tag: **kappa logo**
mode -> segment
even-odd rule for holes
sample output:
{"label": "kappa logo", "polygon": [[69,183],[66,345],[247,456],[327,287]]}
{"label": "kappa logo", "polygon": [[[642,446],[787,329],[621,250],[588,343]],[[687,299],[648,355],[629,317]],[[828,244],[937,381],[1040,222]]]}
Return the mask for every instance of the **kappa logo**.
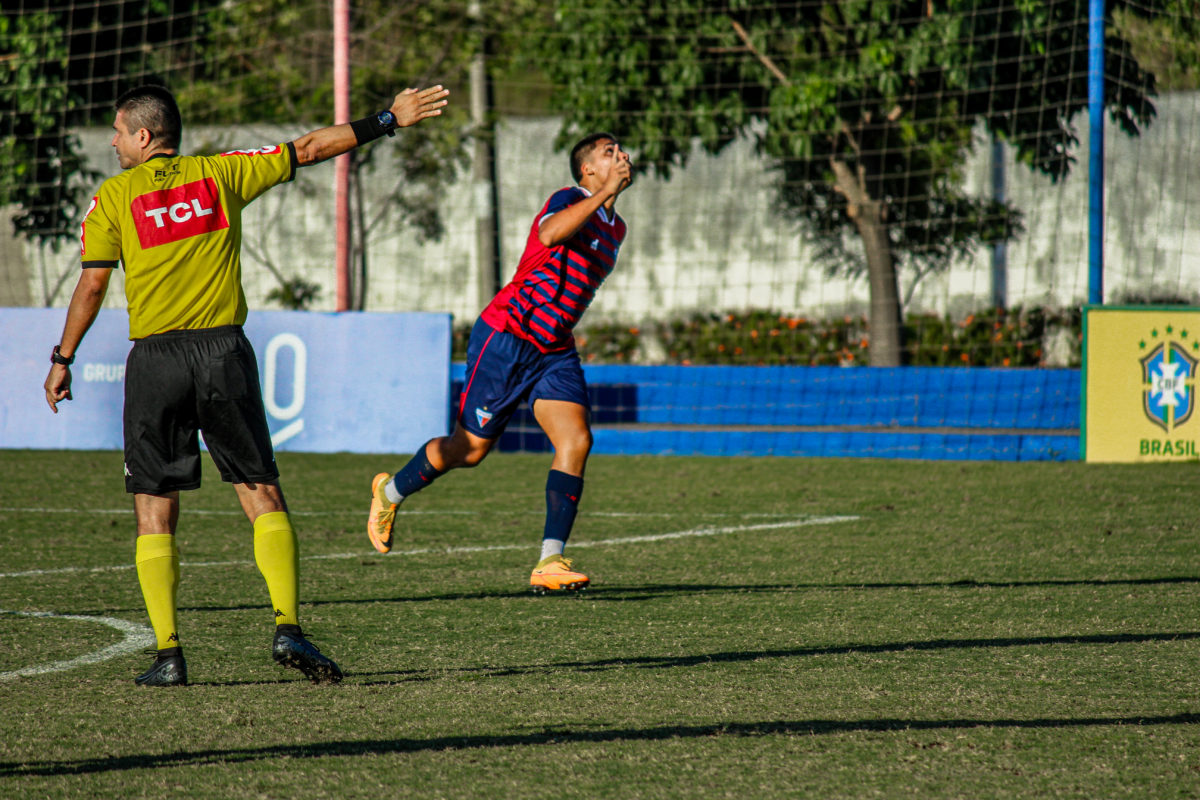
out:
{"label": "kappa logo", "polygon": [[482,408],[477,408],[475,411],[478,423],[480,427],[484,427],[494,418],[494,413]]}
{"label": "kappa logo", "polygon": [[[1193,356],[1187,350],[1200,351],[1200,341],[1185,342],[1190,336],[1185,329],[1176,334],[1173,326],[1167,325],[1161,341],[1141,341],[1138,346],[1143,350],[1150,348],[1148,354],[1141,359],[1143,408],[1147,418],[1168,433],[1189,420],[1195,406],[1195,385],[1200,352]],[[1160,338],[1160,332],[1156,329],[1151,332],[1151,340]]]}
{"label": "kappa logo", "polygon": [[131,209],[142,250],[229,228],[229,224],[222,207],[216,182],[210,177],[172,188],[154,191],[139,196],[132,201]]}

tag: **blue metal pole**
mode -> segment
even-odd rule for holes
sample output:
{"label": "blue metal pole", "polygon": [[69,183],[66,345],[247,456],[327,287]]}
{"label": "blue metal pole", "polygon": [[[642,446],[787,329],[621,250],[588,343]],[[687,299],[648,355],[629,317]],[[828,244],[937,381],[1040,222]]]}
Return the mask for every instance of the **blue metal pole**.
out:
{"label": "blue metal pole", "polygon": [[1089,122],[1089,232],[1088,247],[1089,269],[1088,304],[1101,304],[1103,300],[1104,252],[1104,79],[1105,60],[1104,47],[1105,0],[1089,0],[1089,49],[1088,72]]}

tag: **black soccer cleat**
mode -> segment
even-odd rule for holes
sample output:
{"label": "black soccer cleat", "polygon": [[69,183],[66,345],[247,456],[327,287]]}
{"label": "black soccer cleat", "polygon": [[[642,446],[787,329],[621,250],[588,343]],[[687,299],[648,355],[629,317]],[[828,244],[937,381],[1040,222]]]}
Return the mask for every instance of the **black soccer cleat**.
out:
{"label": "black soccer cleat", "polygon": [[337,664],[327,657],[321,654],[318,648],[308,641],[298,625],[281,625],[276,628],[272,649],[274,661],[283,666],[298,669],[313,683],[327,682],[336,683],[342,680],[343,674]]}
{"label": "black soccer cleat", "polygon": [[186,686],[188,682],[186,661],[183,656],[181,647],[176,646],[170,648],[145,650],[145,654],[156,654],[156,659],[148,670],[135,678],[135,684],[145,686]]}

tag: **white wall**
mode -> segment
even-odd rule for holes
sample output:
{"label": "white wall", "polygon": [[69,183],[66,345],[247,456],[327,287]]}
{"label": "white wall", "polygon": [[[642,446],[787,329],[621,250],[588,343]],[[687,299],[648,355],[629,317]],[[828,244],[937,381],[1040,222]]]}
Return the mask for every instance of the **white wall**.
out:
{"label": "white wall", "polygon": [[[867,282],[828,277],[799,232],[776,216],[772,176],[747,142],[738,142],[717,158],[698,153],[670,182],[642,178],[617,204],[631,229],[616,270],[598,296],[589,315],[634,320],[685,310],[766,308],[817,317],[866,308]],[[1149,290],[1191,296],[1200,282],[1200,93],[1181,93],[1158,98],[1158,119],[1136,140],[1109,128],[1106,147],[1106,296]],[[1008,304],[1074,306],[1087,298],[1087,127],[1082,116],[1075,173],[1057,185],[1007,158],[1008,198],[1025,211],[1026,233],[1008,248]],[[473,272],[474,210],[470,183],[464,176],[444,197],[441,207],[448,233],[440,242],[419,243],[413,231],[384,231],[372,238],[368,310],[449,310],[459,319],[475,317],[482,303]],[[328,311],[334,305],[332,164],[300,170],[296,182],[264,194],[245,213],[245,286],[251,308],[266,308],[265,296],[277,283],[262,263],[268,260],[287,276],[298,274],[325,287],[315,309]],[[514,270],[533,217],[550,193],[570,182],[566,155],[551,148],[559,123],[552,118],[505,121],[498,134],[502,263],[506,280]],[[910,310],[960,313],[991,305],[990,254],[984,247],[973,260],[956,264],[948,274],[924,279],[915,290]],[[5,271],[9,297],[29,296],[31,304],[66,305],[78,266],[76,249],[69,246],[57,254],[24,244],[24,265],[12,260]],[[305,131],[253,128],[185,130],[184,152],[204,146],[228,149],[279,143]],[[117,171],[107,128],[81,131],[90,165],[107,175]],[[974,193],[990,193],[990,149],[981,137],[978,152],[964,171],[965,186]],[[382,190],[402,179],[381,160],[371,182]],[[119,275],[107,305],[124,306]],[[901,292],[907,292],[910,275],[903,274]]]}

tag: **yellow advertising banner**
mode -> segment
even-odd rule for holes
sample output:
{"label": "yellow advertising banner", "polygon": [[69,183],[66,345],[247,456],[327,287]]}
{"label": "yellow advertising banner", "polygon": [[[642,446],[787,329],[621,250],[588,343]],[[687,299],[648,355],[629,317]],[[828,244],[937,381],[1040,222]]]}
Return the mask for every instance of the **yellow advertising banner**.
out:
{"label": "yellow advertising banner", "polygon": [[1084,399],[1083,458],[1089,462],[1118,463],[1178,461],[1200,460],[1200,414],[1196,411],[1197,367],[1200,362],[1200,309],[1188,307],[1095,307],[1084,307],[1083,377]]}

